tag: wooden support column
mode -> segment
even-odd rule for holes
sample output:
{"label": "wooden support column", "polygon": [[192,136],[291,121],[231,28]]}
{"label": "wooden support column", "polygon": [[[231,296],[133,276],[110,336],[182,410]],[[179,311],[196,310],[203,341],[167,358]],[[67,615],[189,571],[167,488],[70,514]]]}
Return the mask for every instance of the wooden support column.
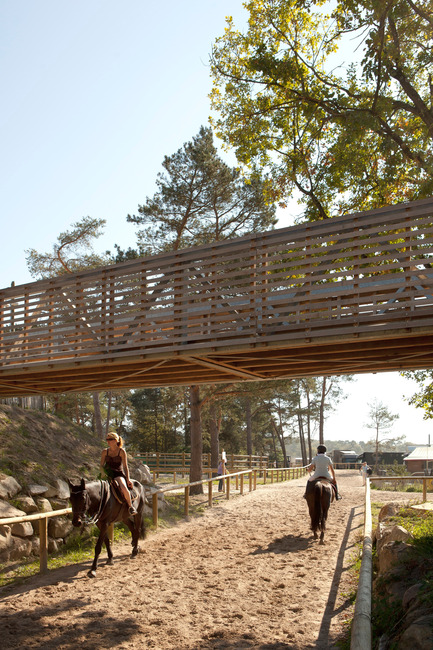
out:
{"label": "wooden support column", "polygon": [[185,488],[184,505],[184,513],[185,517],[188,517],[189,515],[189,501],[190,491],[189,486],[188,484]]}
{"label": "wooden support column", "polygon": [[48,545],[48,518],[44,517],[39,520],[40,551],[39,553],[40,557],[40,573],[47,573]]}
{"label": "wooden support column", "polygon": [[158,492],[157,494],[156,492],[152,494],[152,513],[153,523],[157,528],[158,524]]}
{"label": "wooden support column", "polygon": [[209,481],[208,484],[208,503],[209,507],[212,507],[213,485],[213,481]]}

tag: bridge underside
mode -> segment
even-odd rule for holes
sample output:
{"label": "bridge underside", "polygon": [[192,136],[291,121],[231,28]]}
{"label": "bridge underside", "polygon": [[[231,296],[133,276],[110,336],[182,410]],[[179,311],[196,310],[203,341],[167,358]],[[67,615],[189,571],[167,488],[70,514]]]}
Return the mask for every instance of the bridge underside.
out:
{"label": "bridge underside", "polygon": [[353,374],[433,368],[433,330],[416,333],[390,333],[387,338],[376,339],[359,337],[346,340],[331,338],[318,344],[313,344],[308,339],[291,346],[259,347],[243,350],[186,356],[171,356],[146,358],[142,356],[114,361],[78,362],[72,367],[69,363],[62,366],[27,369],[24,373],[11,371],[3,373],[0,386],[0,394],[10,395],[24,395],[79,391],[117,390],[125,388],[136,388],[181,385],[223,383],[246,381],[258,381],[313,376]]}
{"label": "bridge underside", "polygon": [[339,217],[151,257],[86,272],[44,280],[0,290],[0,396],[8,396],[245,381],[433,368],[433,198],[363,213]]}

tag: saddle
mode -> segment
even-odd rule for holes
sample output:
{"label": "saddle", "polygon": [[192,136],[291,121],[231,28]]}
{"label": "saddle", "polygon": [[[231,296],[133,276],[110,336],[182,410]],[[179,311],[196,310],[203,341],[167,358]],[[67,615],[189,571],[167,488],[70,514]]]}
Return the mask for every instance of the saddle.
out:
{"label": "saddle", "polygon": [[[116,500],[122,505],[127,503],[125,499],[121,490],[115,480],[111,480],[110,483],[110,488],[113,495]],[[131,500],[134,506],[134,500],[138,499],[138,495],[135,488],[130,489],[131,496]]]}
{"label": "saddle", "polygon": [[306,494],[306,495],[314,491],[314,487],[317,482],[320,481],[326,481],[333,488],[334,492],[334,497],[336,497],[337,493],[337,488],[333,481],[327,477],[318,477],[311,481],[307,481]]}

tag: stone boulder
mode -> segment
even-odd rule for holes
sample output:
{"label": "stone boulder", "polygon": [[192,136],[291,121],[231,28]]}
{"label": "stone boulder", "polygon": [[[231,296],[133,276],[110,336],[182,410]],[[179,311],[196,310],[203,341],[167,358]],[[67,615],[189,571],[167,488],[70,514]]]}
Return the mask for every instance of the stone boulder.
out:
{"label": "stone boulder", "polygon": [[139,476],[138,480],[143,484],[152,484],[153,482],[153,478],[148,466],[144,464],[140,464],[135,470]]}
{"label": "stone boulder", "polygon": [[43,497],[49,499],[54,498],[58,496],[58,488],[57,488],[53,486],[48,486],[47,490],[43,493]]}
{"label": "stone boulder", "polygon": [[22,522],[18,523],[11,524],[11,529],[12,535],[22,538],[29,537],[33,536],[33,528],[30,522]]}
{"label": "stone boulder", "polygon": [[39,512],[43,513],[44,512],[49,512],[53,511],[53,508],[49,500],[43,497],[40,497],[36,499],[36,501]]}
{"label": "stone boulder", "polygon": [[69,499],[70,493],[69,487],[66,481],[65,481],[61,479],[57,479],[53,481],[53,487],[58,490],[57,491],[57,497],[60,499]]}
{"label": "stone boulder", "polygon": [[38,508],[34,500],[31,496],[23,495],[20,494],[15,497],[14,501],[20,508],[23,511],[27,514],[30,514],[38,511]]}
{"label": "stone boulder", "polygon": [[0,526],[0,556],[8,549],[11,544],[11,538],[12,536],[11,531],[11,527],[7,525],[4,525]]}
{"label": "stone boulder", "polygon": [[48,490],[48,486],[39,485],[35,484],[32,484],[28,486],[28,494],[33,497],[43,495]]}
{"label": "stone boulder", "polygon": [[385,519],[392,516],[396,515],[401,507],[401,504],[395,503],[388,503],[383,506],[380,511],[378,517],[378,521],[381,522]]}
{"label": "stone boulder", "polygon": [[10,476],[6,476],[5,478],[1,479],[0,483],[6,491],[9,499],[15,496],[22,490],[21,486],[14,478]]}
{"label": "stone boulder", "polygon": [[409,553],[411,549],[410,545],[403,542],[393,541],[384,544],[379,555],[379,572],[382,574],[388,571],[398,564],[402,563]]}
{"label": "stone boulder", "polygon": [[417,583],[406,589],[402,599],[402,605],[404,610],[408,610],[417,600],[418,595],[422,587],[422,583]]}
{"label": "stone boulder", "polygon": [[6,501],[0,500],[0,519],[13,517],[17,517],[24,516],[26,513],[22,510],[17,509]]}
{"label": "stone boulder", "polygon": [[26,538],[14,537],[13,535],[11,538],[11,544],[8,550],[8,556],[9,561],[18,560],[31,554],[32,548],[32,542]]}
{"label": "stone boulder", "polygon": [[399,525],[396,525],[392,527],[386,527],[382,528],[379,532],[379,536],[376,537],[376,550],[380,557],[381,550],[385,544],[392,542],[408,542],[412,537],[408,531],[403,527]]}
{"label": "stone boulder", "polygon": [[57,540],[59,539],[63,539],[71,533],[73,529],[72,522],[64,517],[54,517],[49,519],[48,528],[48,532],[49,536]]}
{"label": "stone boulder", "polygon": [[400,638],[397,646],[398,650],[406,650],[410,647],[410,650],[425,650],[428,648],[433,648],[433,614],[429,614],[421,617],[414,621],[404,632]]}

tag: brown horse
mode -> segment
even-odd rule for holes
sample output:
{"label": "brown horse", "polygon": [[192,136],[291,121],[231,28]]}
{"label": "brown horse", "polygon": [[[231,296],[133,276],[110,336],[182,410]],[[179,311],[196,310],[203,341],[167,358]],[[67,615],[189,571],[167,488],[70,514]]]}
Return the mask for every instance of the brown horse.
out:
{"label": "brown horse", "polygon": [[324,544],[324,536],[326,528],[326,524],[329,508],[334,498],[334,490],[331,484],[325,479],[320,478],[313,481],[307,482],[307,489],[306,496],[311,522],[311,530],[313,531],[314,539],[318,539],[318,530],[320,530],[320,544]]}
{"label": "brown horse", "polygon": [[110,524],[117,521],[123,521],[131,531],[133,548],[131,557],[135,557],[138,552],[138,540],[145,537],[145,527],[143,519],[144,507],[146,502],[144,486],[136,480],[132,480],[135,497],[133,502],[138,514],[133,516],[129,515],[127,502],[119,501],[119,497],[115,495],[109,483],[101,480],[86,483],[82,478],[80,485],[73,485],[69,480],[70,499],[72,510],[72,525],[79,527],[87,523],[95,523],[100,532],[96,543],[94,559],[91,568],[88,573],[88,577],[96,577],[96,569],[103,542],[107,550],[108,559],[107,564],[113,564],[113,555],[107,531]]}

